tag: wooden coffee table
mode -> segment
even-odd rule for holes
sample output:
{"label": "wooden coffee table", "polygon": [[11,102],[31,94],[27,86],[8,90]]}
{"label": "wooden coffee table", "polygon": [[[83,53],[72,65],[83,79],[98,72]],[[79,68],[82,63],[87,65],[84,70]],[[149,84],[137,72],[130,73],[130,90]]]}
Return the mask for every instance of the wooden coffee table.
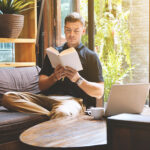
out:
{"label": "wooden coffee table", "polygon": [[48,121],[41,123],[30,128],[23,132],[20,136],[20,140],[25,144],[32,146],[44,148],[64,148],[62,149],[69,148],[76,148],[78,147],[79,149],[87,147],[94,147],[94,146],[105,149],[105,147],[107,143],[106,134],[106,121],[104,120],[93,120],[93,118],[89,116],[85,115],[82,115],[75,118],[69,117],[61,118]]}

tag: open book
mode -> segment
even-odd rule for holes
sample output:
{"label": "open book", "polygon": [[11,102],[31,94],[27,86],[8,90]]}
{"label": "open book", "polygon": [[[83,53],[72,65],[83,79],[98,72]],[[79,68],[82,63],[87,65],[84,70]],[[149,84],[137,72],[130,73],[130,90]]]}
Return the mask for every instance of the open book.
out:
{"label": "open book", "polygon": [[50,47],[46,49],[46,52],[48,56],[53,68],[54,68],[58,65],[60,64],[65,67],[66,66],[68,66],[76,70],[77,71],[79,71],[83,69],[82,66],[79,56],[77,52],[74,48],[69,48],[65,50],[60,53],[58,53],[60,52],[52,47]]}

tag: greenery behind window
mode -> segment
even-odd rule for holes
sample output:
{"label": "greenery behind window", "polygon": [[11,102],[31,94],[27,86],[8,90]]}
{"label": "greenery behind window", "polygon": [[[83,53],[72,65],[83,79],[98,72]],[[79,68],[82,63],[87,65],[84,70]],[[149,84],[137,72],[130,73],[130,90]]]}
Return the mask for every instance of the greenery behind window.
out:
{"label": "greenery behind window", "polygon": [[[130,36],[128,24],[128,17],[130,13],[131,12],[123,10],[122,5],[122,1],[120,0],[94,0],[95,18],[95,50],[98,54],[103,68],[103,74],[105,82],[105,87],[104,100],[107,101],[112,84],[119,83],[119,84],[123,83],[123,79],[127,76],[132,76],[131,71],[133,68],[132,64],[131,66],[130,51]],[[81,0],[81,13],[87,20],[87,12],[88,1],[86,0]],[[87,35],[85,35],[83,39],[83,43],[87,43]]]}

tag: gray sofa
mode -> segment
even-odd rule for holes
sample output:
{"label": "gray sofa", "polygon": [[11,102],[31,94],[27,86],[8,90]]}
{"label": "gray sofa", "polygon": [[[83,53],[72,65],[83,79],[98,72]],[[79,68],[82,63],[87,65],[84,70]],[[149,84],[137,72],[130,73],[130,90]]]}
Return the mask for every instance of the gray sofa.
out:
{"label": "gray sofa", "polygon": [[0,68],[0,150],[9,150],[13,149],[17,150],[18,149],[23,149],[21,148],[20,147],[19,136],[21,132],[30,127],[41,122],[48,120],[48,117],[35,114],[31,114],[15,112],[11,112],[2,106],[1,105],[1,99],[4,93],[8,91],[18,91],[35,93],[39,93],[40,91],[38,87],[38,82],[39,78],[38,74],[40,70],[40,68],[36,66],[32,67],[12,68]]}

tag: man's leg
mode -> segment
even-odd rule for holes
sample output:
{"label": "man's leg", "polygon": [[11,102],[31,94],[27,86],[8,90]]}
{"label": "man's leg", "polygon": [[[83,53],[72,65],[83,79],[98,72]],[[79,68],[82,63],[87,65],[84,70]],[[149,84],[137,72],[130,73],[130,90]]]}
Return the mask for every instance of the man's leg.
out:
{"label": "man's leg", "polygon": [[82,99],[77,98],[70,96],[60,96],[56,95],[54,96],[50,96],[38,95],[26,92],[8,92],[6,93],[5,93],[2,99],[2,105],[10,110],[22,112],[38,113],[41,114],[46,115],[53,119],[56,118],[64,116],[76,116],[80,113],[83,112],[83,108]]}
{"label": "man's leg", "polygon": [[16,111],[23,112],[37,113],[49,116],[50,115],[50,111],[52,108],[52,104],[56,102],[57,104],[57,101],[53,100],[51,100],[45,96],[33,94],[26,92],[8,92],[6,93],[5,93],[2,99],[2,105],[10,110]]}

